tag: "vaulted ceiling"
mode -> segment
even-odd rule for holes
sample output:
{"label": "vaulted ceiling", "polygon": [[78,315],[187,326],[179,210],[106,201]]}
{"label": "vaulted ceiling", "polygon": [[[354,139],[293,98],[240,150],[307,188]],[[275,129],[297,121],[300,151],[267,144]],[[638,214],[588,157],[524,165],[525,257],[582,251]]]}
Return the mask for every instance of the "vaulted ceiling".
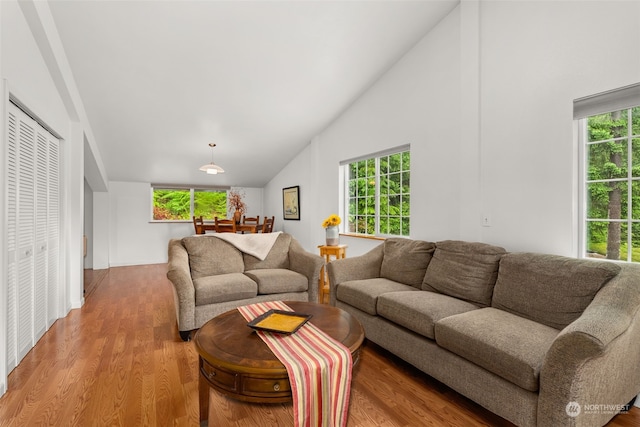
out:
{"label": "vaulted ceiling", "polygon": [[[95,137],[109,180],[199,185],[228,185],[261,188],[311,141],[458,4],[459,0],[375,1],[109,1],[53,0],[50,7]],[[223,175],[209,175],[197,169],[213,159],[227,171]],[[217,143],[212,153],[208,143]]]}

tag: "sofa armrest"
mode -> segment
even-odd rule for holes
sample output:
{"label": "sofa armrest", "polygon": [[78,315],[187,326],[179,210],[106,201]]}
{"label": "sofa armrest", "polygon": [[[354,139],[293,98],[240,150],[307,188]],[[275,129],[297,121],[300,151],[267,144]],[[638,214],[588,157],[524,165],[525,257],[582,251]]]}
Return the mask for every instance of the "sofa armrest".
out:
{"label": "sofa armrest", "polygon": [[177,321],[179,331],[188,331],[196,328],[195,321],[195,290],[191,276],[188,254],[180,239],[173,239],[169,241],[168,250],[168,269],[167,276],[173,285]]}
{"label": "sofa armrest", "polygon": [[[564,425],[569,426],[592,425],[604,425],[618,412],[604,406],[592,407],[584,405],[625,405],[640,392],[640,265],[623,265],[620,273],[602,288],[581,316],[568,326],[558,335],[547,353],[540,372],[540,390],[538,408],[538,426]],[[581,412],[578,416],[572,411],[578,407],[571,402],[581,405]],[[567,408],[571,403],[575,407]]]}
{"label": "sofa armrest", "polygon": [[308,280],[308,293],[310,302],[318,302],[318,282],[320,275],[320,270],[325,260],[320,256],[307,251],[294,239],[292,239],[289,248],[289,255],[290,269],[306,276]]}
{"label": "sofa armrest", "polygon": [[336,300],[336,287],[341,283],[348,281],[375,278],[380,277],[380,273],[383,257],[383,249],[384,245],[380,244],[365,254],[356,257],[334,260],[327,264],[327,270],[329,278],[330,288],[330,305],[335,306]]}

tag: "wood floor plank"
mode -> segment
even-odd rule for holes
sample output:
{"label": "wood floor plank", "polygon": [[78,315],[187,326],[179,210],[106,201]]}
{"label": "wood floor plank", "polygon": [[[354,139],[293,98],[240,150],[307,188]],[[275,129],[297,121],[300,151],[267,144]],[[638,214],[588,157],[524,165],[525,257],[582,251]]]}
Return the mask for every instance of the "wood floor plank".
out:
{"label": "wood floor plank", "polygon": [[[9,376],[7,393],[0,399],[0,427],[51,425],[58,426],[199,426],[197,353],[192,342],[182,342],[177,333],[172,288],[166,277],[166,264],[111,268],[94,275],[99,282],[90,286],[85,305],[57,321]],[[354,371],[348,427],[479,426],[511,426],[511,424],[422,373],[374,344],[367,342],[363,348],[360,362]],[[292,404],[261,405],[238,402],[212,391],[210,398],[210,426],[293,426]],[[616,416],[609,427],[640,427],[640,408],[634,407],[630,413]]]}

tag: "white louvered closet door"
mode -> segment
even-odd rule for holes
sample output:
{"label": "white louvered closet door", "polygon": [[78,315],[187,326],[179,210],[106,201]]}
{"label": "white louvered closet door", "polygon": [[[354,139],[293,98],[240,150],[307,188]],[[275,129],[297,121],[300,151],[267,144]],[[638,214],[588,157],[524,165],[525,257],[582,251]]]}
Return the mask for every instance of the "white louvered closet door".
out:
{"label": "white louvered closet door", "polygon": [[18,119],[18,183],[17,216],[16,220],[17,230],[17,321],[18,359],[22,359],[33,345],[33,283],[34,269],[33,263],[34,241],[34,180],[35,126],[27,121]]}
{"label": "white louvered closet door", "polygon": [[59,209],[59,141],[12,103],[9,109],[7,170],[8,218],[8,267],[7,271],[8,299],[7,363],[9,372],[14,368],[56,319],[58,314],[58,278],[60,218]]}
{"label": "white louvered closet door", "polygon": [[49,135],[48,178],[47,182],[48,190],[47,194],[48,200],[47,227],[47,252],[48,256],[47,269],[47,330],[57,320],[60,312],[61,295],[59,275],[60,253],[60,234],[61,208],[60,199],[61,195],[60,188],[60,150],[59,141],[55,138]]}
{"label": "white louvered closet door", "polygon": [[48,199],[48,147],[49,143],[46,130],[40,128],[36,136],[35,188],[35,200],[34,223],[35,227],[34,268],[34,293],[33,297],[34,319],[34,341],[38,340],[48,328],[47,321],[47,245],[48,236],[47,231]]}
{"label": "white louvered closet door", "polygon": [[9,373],[17,364],[17,283],[17,256],[17,232],[16,228],[17,208],[17,150],[18,138],[17,119],[13,111],[9,111],[8,119],[7,176],[7,241],[8,259],[7,270],[7,369]]}

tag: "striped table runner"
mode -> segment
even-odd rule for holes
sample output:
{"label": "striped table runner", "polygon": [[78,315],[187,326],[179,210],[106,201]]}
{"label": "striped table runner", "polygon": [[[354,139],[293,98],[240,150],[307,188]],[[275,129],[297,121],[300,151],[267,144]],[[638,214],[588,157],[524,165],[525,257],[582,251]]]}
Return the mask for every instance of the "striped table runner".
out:
{"label": "striped table runner", "polygon": [[[286,368],[292,389],[293,406],[295,427],[303,427],[321,426],[331,427],[346,426],[352,373],[352,358],[349,349],[329,336],[311,323],[313,319],[291,335],[260,331],[256,331]],[[267,311],[273,309],[291,311],[293,310],[281,301],[258,303],[237,308],[246,320],[250,321]]]}

